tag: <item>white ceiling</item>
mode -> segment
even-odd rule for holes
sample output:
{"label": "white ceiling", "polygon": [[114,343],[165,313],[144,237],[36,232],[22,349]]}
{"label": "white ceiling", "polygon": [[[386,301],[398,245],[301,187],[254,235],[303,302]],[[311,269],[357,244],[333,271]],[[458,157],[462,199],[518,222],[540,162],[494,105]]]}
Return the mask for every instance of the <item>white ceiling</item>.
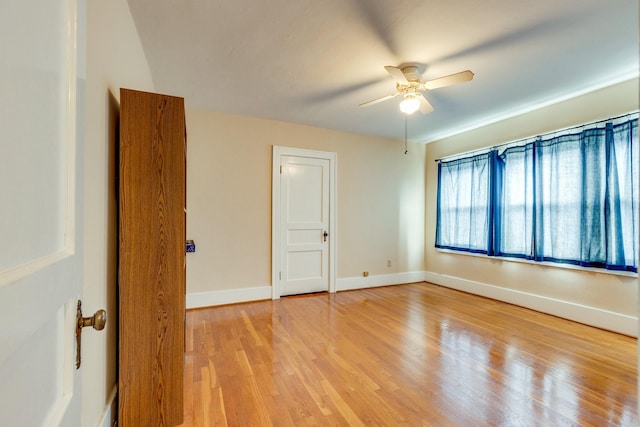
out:
{"label": "white ceiling", "polygon": [[597,88],[638,76],[638,0],[629,0],[307,0],[128,0],[150,66],[156,91],[185,97],[187,107],[270,119],[365,134],[404,139],[404,121],[397,98],[365,108],[358,104],[395,92],[395,84],[383,67],[414,61],[425,65],[424,80],[470,69],[476,74],[471,82],[429,91],[425,95],[436,110],[428,115],[414,114],[408,121],[409,140],[428,142]]}

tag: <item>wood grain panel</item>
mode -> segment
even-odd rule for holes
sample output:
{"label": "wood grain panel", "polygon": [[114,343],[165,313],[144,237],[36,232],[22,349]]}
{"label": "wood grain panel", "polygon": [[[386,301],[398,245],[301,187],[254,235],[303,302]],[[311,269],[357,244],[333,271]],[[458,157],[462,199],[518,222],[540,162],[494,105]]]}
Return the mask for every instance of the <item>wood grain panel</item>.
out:
{"label": "wood grain panel", "polygon": [[182,98],[122,89],[120,118],[119,225],[119,426],[124,427],[153,426],[173,426],[182,422],[184,363],[185,281],[184,259],[185,253],[185,150],[184,102]]}
{"label": "wood grain panel", "polygon": [[500,302],[425,283],[285,298],[274,300],[187,311],[187,371],[184,427],[229,426],[502,426],[637,426],[637,340]]}

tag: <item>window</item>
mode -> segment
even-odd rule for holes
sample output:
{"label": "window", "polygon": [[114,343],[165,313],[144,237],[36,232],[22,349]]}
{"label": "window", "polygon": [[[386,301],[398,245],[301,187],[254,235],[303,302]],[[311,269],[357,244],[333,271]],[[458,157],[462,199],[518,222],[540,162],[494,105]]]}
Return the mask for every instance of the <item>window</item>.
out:
{"label": "window", "polygon": [[637,271],[640,161],[637,133],[637,115],[632,119],[628,116],[621,120],[597,123],[557,135],[545,135],[533,140],[478,155],[440,162],[438,169],[438,200],[436,234],[436,247],[502,256],[563,263],[616,270]]}
{"label": "window", "polygon": [[533,144],[523,146],[508,148],[497,158],[497,168],[500,172],[496,178],[498,186],[501,190],[497,196],[496,203],[498,207],[498,214],[497,218],[499,234],[496,240],[497,245],[496,254],[502,256],[518,257],[531,259],[533,255],[533,218],[534,214],[533,203]]}
{"label": "window", "polygon": [[487,253],[487,244],[489,233],[489,209],[490,205],[489,192],[489,173],[490,163],[488,153],[467,158],[441,163],[438,171],[439,193],[446,194],[446,197],[438,197],[438,215],[437,240],[442,244],[438,247],[457,249],[473,252]]}

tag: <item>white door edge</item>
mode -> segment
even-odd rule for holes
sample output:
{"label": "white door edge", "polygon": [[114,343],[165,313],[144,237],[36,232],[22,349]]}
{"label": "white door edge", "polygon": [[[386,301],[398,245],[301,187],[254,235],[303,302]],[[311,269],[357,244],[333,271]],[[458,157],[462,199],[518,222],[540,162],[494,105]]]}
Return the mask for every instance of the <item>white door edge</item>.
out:
{"label": "white door edge", "polygon": [[282,289],[280,276],[282,263],[281,210],[281,194],[280,171],[283,156],[303,157],[325,159],[329,161],[329,228],[330,232],[329,247],[329,293],[336,293],[336,261],[337,250],[336,196],[337,180],[336,174],[337,166],[337,153],[289,147],[277,146],[273,145],[272,168],[272,245],[271,249],[272,255],[271,277],[272,293],[272,299],[279,299]]}

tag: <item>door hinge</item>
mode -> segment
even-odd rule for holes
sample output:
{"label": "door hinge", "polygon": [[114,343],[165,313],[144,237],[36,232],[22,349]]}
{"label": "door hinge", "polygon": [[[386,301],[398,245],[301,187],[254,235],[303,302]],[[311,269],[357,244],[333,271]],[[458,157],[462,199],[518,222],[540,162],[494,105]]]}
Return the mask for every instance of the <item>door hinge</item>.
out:
{"label": "door hinge", "polygon": [[280,174],[282,174],[282,165],[280,165]]}
{"label": "door hinge", "polygon": [[279,280],[282,280],[282,272],[279,272]]}

